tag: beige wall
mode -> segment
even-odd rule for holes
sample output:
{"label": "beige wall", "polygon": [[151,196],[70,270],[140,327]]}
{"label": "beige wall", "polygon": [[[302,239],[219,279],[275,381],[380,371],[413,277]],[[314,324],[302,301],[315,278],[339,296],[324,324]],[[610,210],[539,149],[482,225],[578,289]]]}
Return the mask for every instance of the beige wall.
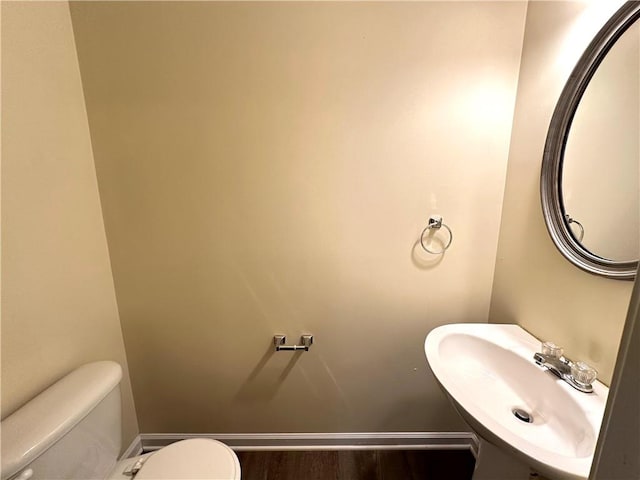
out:
{"label": "beige wall", "polygon": [[547,233],[540,207],[539,178],[543,149],[549,122],[559,94],[575,62],[597,30],[616,8],[615,2],[555,2],[536,1],[529,2],[510,152],[498,251],[489,322],[517,322],[540,339],[551,340],[563,346],[568,357],[589,362],[599,370],[601,381],[610,382],[633,282],[616,281],[590,275],[573,266],[559,254]]}
{"label": "beige wall", "polygon": [[121,362],[125,372],[123,381],[124,419],[123,439],[126,446],[138,432],[101,213],[87,120],[68,4],[64,2],[2,2],[2,322],[2,417],[6,416],[56,380],[81,364],[95,360],[110,359]]}
{"label": "beige wall", "polygon": [[[434,326],[452,322],[483,322],[487,320],[526,6],[524,2],[313,3],[125,2],[84,2],[71,5],[116,288],[142,432],[184,432],[453,430],[465,428],[429,374],[422,340]],[[455,232],[453,246],[440,262],[415,246],[429,214],[440,213]],[[272,353],[272,335],[283,332],[291,344],[308,331],[317,340],[309,353]]]}
{"label": "beige wall", "polygon": [[635,283],[629,309],[622,335],[620,347],[616,361],[616,368],[613,376],[604,417],[589,478],[591,480],[623,480],[640,478],[640,433],[638,427],[640,423],[640,355],[640,296],[640,283]]}

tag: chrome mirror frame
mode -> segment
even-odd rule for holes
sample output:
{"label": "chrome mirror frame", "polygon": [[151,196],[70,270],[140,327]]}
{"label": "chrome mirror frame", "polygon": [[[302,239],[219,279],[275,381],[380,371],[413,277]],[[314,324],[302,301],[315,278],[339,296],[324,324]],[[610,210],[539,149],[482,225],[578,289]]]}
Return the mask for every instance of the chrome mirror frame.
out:
{"label": "chrome mirror frame", "polygon": [[602,28],[591,42],[574,68],[560,96],[551,120],[545,145],[542,164],[540,190],[543,214],[548,232],[556,246],[565,258],[578,267],[590,273],[614,279],[634,280],[639,261],[615,261],[603,258],[593,254],[574,238],[565,219],[565,212],[562,194],[562,167],[567,138],[577,107],[592,77],[606,55],[618,39],[640,16],[640,1],[627,1]]}

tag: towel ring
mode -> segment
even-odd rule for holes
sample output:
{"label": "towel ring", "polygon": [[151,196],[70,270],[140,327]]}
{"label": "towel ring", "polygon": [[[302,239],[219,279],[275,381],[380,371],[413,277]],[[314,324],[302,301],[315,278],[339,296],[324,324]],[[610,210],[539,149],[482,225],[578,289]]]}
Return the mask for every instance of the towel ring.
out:
{"label": "towel ring", "polygon": [[[444,253],[450,246],[452,242],[453,238],[452,230],[447,225],[442,222],[442,217],[434,215],[434,216],[429,217],[428,224],[422,232],[420,238],[420,242],[423,249],[430,254],[437,255],[445,254]],[[442,250],[438,251],[434,251],[429,249],[425,244],[425,234],[430,230],[434,229],[439,230],[442,226],[447,230],[449,234],[449,238],[447,243],[443,246]]]}
{"label": "towel ring", "polygon": [[568,225],[574,224],[578,226],[580,230],[580,233],[577,239],[580,243],[583,240],[585,231],[583,225],[578,221],[572,218],[569,214],[565,214],[565,218],[567,222]]}

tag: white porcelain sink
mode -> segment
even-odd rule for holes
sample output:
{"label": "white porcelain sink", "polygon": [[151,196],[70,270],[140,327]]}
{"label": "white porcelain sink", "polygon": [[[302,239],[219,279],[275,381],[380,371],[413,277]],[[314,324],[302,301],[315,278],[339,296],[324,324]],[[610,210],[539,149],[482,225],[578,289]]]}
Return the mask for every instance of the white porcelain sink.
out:
{"label": "white porcelain sink", "polygon": [[[596,380],[593,393],[582,393],[533,362],[533,354],[540,350],[540,341],[516,325],[488,324],[451,324],[434,329],[425,340],[425,351],[431,370],[462,416],[479,435],[501,449],[516,457],[518,461],[553,479],[584,479],[588,476],[608,394],[608,388]],[[514,416],[513,409],[521,409],[531,415],[533,422],[528,424]]]}

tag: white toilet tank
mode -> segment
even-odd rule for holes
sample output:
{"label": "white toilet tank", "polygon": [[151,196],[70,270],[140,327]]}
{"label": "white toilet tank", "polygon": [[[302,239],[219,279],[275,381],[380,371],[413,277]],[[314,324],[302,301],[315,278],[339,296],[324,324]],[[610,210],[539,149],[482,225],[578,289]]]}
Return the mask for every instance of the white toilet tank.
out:
{"label": "white toilet tank", "polygon": [[122,370],[119,364],[111,361],[100,361],[81,366],[51,386],[1,422],[1,479],[84,480],[105,478],[115,466],[121,448],[121,404],[119,383],[122,377]]}

